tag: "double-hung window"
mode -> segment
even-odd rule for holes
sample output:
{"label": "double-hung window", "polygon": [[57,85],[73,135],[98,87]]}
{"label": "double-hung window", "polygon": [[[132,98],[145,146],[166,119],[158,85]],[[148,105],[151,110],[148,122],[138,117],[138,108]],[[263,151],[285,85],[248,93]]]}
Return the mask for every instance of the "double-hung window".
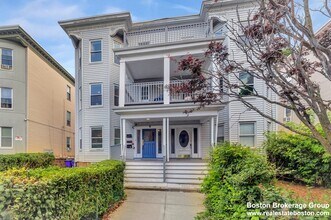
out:
{"label": "double-hung window", "polygon": [[244,145],[245,146],[249,146],[251,147],[255,146],[255,123],[253,122],[243,122],[241,123],[240,124],[240,134],[239,140],[240,138],[240,144]]}
{"label": "double-hung window", "polygon": [[103,140],[102,127],[92,127],[91,130],[91,148],[95,149],[102,148],[103,146]]}
{"label": "double-hung window", "polygon": [[90,59],[91,63],[96,62],[101,62],[102,60],[102,41],[100,40],[92,40],[90,43]]}
{"label": "double-hung window", "polygon": [[67,86],[67,100],[70,101],[71,101],[71,87],[69,86]]}
{"label": "double-hung window", "polygon": [[253,75],[248,72],[242,72],[240,73],[239,74],[240,88],[239,94],[242,96],[248,96],[253,94],[254,92],[254,79]]}
{"label": "double-hung window", "polygon": [[0,147],[4,148],[8,148],[12,147],[13,143],[13,129],[10,127],[0,127]]}
{"label": "double-hung window", "polygon": [[67,137],[66,139],[66,143],[67,151],[70,151],[71,149],[71,137]]}
{"label": "double-hung window", "polygon": [[1,69],[5,69],[9,70],[12,69],[13,65],[13,51],[12,49],[0,48],[1,56]]}
{"label": "double-hung window", "polygon": [[79,106],[79,110],[83,109],[82,108],[82,89],[80,85],[78,92]]}
{"label": "double-hung window", "polygon": [[79,130],[79,149],[82,150],[82,127],[80,127]]}
{"label": "double-hung window", "polygon": [[12,109],[13,107],[13,90],[12,88],[8,88],[2,87],[4,88],[0,88],[0,92],[1,102],[0,109]]}
{"label": "double-hung window", "polygon": [[119,85],[118,84],[114,84],[114,106],[119,106]]}
{"label": "double-hung window", "polygon": [[90,90],[91,94],[90,95],[90,105],[93,106],[102,106],[102,84],[100,83],[94,83],[96,84],[91,84],[90,86]]}
{"label": "double-hung window", "polygon": [[117,145],[121,143],[121,139],[120,130],[119,128],[115,128],[114,131],[114,145]]}
{"label": "double-hung window", "polygon": [[71,112],[69,111],[67,111],[66,116],[66,124],[69,128],[71,125]]}
{"label": "double-hung window", "polygon": [[217,139],[217,143],[223,143],[224,141],[224,125],[222,124],[223,125],[218,125],[218,130]]}

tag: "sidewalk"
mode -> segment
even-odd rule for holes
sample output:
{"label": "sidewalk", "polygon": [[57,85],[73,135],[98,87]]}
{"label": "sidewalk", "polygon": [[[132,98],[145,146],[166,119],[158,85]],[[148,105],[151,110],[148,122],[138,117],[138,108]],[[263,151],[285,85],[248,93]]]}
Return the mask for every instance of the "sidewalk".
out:
{"label": "sidewalk", "polygon": [[135,190],[127,190],[127,199],[115,212],[110,215],[110,220],[193,220],[197,213],[202,212],[204,208],[202,204],[203,202],[204,196],[199,193],[159,191]]}

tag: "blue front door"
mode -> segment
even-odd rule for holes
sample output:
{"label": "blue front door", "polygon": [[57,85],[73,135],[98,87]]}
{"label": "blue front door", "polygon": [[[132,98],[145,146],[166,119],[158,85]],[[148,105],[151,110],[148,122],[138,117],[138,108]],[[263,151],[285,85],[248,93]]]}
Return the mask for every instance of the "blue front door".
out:
{"label": "blue front door", "polygon": [[143,146],[142,153],[142,157],[145,158],[156,158],[156,129],[143,129],[142,132]]}

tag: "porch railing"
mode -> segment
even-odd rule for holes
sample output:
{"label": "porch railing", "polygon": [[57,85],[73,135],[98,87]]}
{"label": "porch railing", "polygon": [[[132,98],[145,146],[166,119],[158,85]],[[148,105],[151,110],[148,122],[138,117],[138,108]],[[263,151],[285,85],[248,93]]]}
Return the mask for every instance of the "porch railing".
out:
{"label": "porch railing", "polygon": [[[170,102],[187,102],[192,101],[192,93],[182,92],[171,92],[170,97]],[[180,87],[183,83],[187,82],[187,80],[172,80],[170,83],[170,87],[174,87],[176,88]]]}
{"label": "porch railing", "polygon": [[[164,81],[157,81],[153,82],[131,83],[126,84],[125,95],[125,105],[148,104],[154,104],[163,103],[164,99],[163,97],[164,91]],[[178,93],[170,92],[170,102],[188,102],[192,101],[191,93],[179,92]],[[171,80],[170,84],[170,88],[177,87],[186,82],[186,80]]]}
{"label": "porch railing", "polygon": [[183,25],[169,26],[145,30],[133,31],[126,33],[125,47],[129,47],[144,46],[165,43],[176,42],[185,40],[198,39],[202,39],[210,36],[210,27],[209,22],[201,22],[199,23],[187,24]]}
{"label": "porch railing", "polygon": [[152,104],[163,103],[163,96],[164,88],[163,81],[158,81],[154,82],[132,83],[126,84],[125,100],[125,104]]}

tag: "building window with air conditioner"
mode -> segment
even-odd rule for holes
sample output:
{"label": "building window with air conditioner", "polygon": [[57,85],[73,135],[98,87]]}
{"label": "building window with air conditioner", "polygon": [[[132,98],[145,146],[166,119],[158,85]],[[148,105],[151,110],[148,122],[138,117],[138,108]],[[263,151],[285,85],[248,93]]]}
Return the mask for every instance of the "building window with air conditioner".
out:
{"label": "building window with air conditioner", "polygon": [[1,69],[7,70],[11,70],[13,67],[13,50],[11,49],[4,48],[0,48],[1,60],[1,66],[0,64]]}
{"label": "building window with air conditioner", "polygon": [[284,122],[290,122],[291,120],[292,114],[292,110],[288,108],[285,108],[284,111]]}

